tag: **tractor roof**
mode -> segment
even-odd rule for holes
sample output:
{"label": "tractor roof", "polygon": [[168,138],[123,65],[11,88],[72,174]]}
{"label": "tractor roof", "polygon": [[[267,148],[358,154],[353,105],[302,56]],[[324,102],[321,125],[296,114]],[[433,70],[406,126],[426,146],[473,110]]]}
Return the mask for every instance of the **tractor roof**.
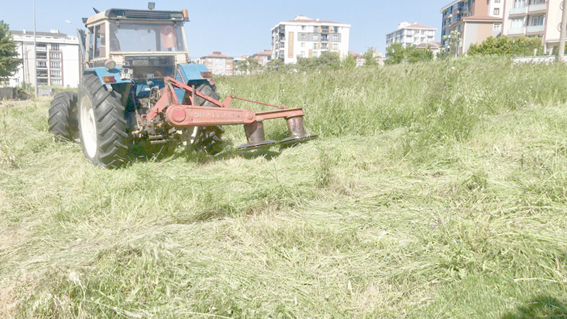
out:
{"label": "tractor roof", "polygon": [[183,11],[166,11],[144,10],[116,9],[108,9],[110,10],[103,11],[96,14],[87,19],[83,19],[84,23],[88,25],[102,20],[112,19],[129,20],[157,20],[182,21],[186,21],[189,19],[184,17]]}

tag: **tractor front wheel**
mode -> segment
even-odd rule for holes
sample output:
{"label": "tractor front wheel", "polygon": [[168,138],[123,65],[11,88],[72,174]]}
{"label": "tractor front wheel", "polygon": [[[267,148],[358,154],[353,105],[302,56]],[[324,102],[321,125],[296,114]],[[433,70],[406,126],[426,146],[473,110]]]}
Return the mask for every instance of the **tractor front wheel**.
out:
{"label": "tractor front wheel", "polygon": [[125,107],[120,103],[121,98],[120,94],[111,90],[107,90],[106,86],[102,85],[98,77],[93,74],[88,74],[83,76],[79,89],[78,110],[79,126],[80,136],[85,156],[95,165],[107,168],[116,168],[125,164],[128,156],[128,136],[126,126],[127,122],[125,118]]}

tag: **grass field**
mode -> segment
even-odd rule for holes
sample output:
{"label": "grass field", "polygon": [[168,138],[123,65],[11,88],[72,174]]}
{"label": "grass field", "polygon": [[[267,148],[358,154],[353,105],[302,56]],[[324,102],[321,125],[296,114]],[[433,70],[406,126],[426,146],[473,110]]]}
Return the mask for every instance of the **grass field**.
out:
{"label": "grass field", "polygon": [[[326,70],[294,74],[269,73],[217,79],[219,91],[263,101],[305,107],[307,129],[321,138],[298,147],[240,156],[234,148],[245,141],[241,126],[226,128],[227,148],[215,157],[178,149],[172,157],[138,159],[122,170],[105,170],[94,167],[84,159],[80,145],[57,142],[47,131],[48,100],[29,102],[2,102],[0,109],[0,318],[493,318],[566,318],[567,305],[567,67],[558,65],[516,66],[499,59],[463,59],[374,69]],[[285,138],[285,124],[266,124],[267,138]]]}

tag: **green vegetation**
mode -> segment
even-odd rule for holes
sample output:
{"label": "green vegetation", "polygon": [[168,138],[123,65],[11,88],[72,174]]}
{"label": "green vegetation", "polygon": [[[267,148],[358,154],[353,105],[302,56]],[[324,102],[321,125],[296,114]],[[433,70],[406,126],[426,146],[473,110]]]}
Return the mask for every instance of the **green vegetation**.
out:
{"label": "green vegetation", "polygon": [[15,43],[12,36],[9,32],[9,26],[2,20],[0,20],[0,79],[10,76],[17,70],[17,68],[21,63],[21,59],[17,58],[18,54]]}
{"label": "green vegetation", "polygon": [[403,47],[401,43],[392,43],[387,49],[386,58],[385,63],[390,65],[403,63],[405,62],[410,63],[425,62],[433,60],[433,52],[428,49],[421,49],[411,45]]}
{"label": "green vegetation", "polygon": [[467,54],[471,56],[484,56],[489,55],[512,56],[534,56],[534,51],[539,54],[543,54],[543,50],[542,39],[539,37],[527,37],[523,36],[516,38],[505,36],[497,37],[490,37],[481,43],[479,44],[471,44]]}
{"label": "green vegetation", "polygon": [[[567,67],[563,65],[512,65],[507,59],[467,58],[373,68],[327,69],[291,74],[270,72],[216,79],[220,91],[271,103],[305,107],[307,130],[322,136],[316,141],[281,151],[240,155],[233,149],[244,141],[242,127],[227,127],[228,149],[213,157],[178,149],[172,157],[139,159],[123,170],[104,170],[92,166],[84,158],[79,144],[59,143],[46,131],[48,101],[4,104],[0,108],[0,315],[19,318],[520,318],[559,317],[566,315],[567,289]],[[265,123],[268,139],[285,138],[284,122]],[[234,106],[251,107],[242,101]]]}

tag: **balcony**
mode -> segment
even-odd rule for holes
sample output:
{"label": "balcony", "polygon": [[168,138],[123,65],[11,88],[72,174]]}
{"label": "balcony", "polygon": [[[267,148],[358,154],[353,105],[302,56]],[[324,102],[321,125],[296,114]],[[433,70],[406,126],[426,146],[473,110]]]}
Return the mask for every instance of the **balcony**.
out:
{"label": "balcony", "polygon": [[547,11],[547,4],[545,3],[541,3],[543,4],[530,5],[528,8],[529,13],[539,12],[543,11]]}
{"label": "balcony", "polygon": [[520,35],[525,34],[525,27],[521,27],[519,28],[510,28],[508,31],[508,35]]}
{"label": "balcony", "polygon": [[543,33],[545,30],[545,26],[543,25],[539,25],[535,26],[528,26],[527,29],[527,33]]}
{"label": "balcony", "polygon": [[518,8],[514,8],[510,9],[510,11],[509,15],[526,15],[527,13],[527,7],[522,7]]}

